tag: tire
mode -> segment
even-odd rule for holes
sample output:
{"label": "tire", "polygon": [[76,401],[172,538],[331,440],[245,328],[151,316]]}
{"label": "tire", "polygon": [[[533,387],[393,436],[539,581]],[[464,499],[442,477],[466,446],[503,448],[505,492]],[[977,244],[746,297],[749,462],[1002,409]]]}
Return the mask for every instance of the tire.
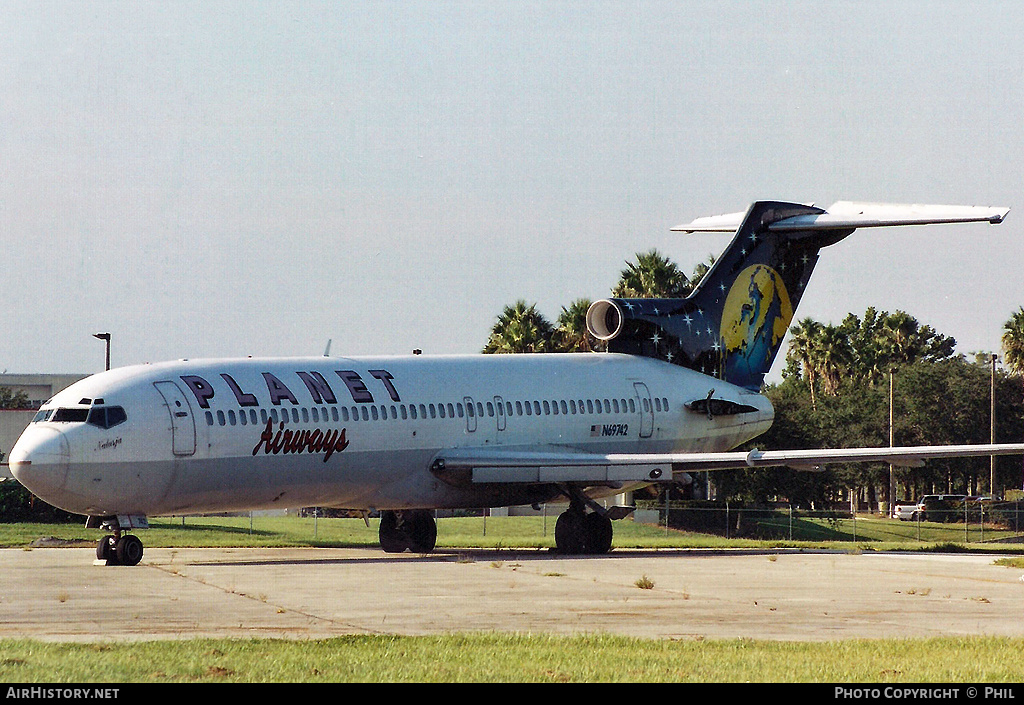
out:
{"label": "tire", "polygon": [[113,536],[107,535],[101,538],[97,543],[96,550],[96,556],[97,560],[111,562],[116,562],[116,556]]}
{"label": "tire", "polygon": [[407,513],[405,518],[406,528],[407,544],[410,550],[415,553],[431,553],[436,546],[437,527],[431,512],[422,510]]}
{"label": "tire", "polygon": [[407,542],[405,537],[398,529],[398,518],[396,513],[392,511],[384,511],[380,514],[379,537],[380,546],[385,553],[402,553],[407,547]]}
{"label": "tire", "polygon": [[556,521],[555,534],[556,547],[558,552],[569,555],[575,555],[585,552],[585,533],[584,518],[582,513],[570,510],[562,513]]}
{"label": "tire", "polygon": [[125,534],[117,542],[114,549],[117,559],[118,564],[126,566],[133,566],[138,564],[141,560],[143,555],[144,549],[142,542],[137,536]]}
{"label": "tire", "polygon": [[610,551],[614,532],[611,520],[595,512],[588,514],[584,517],[583,525],[585,532],[587,553],[602,554]]}

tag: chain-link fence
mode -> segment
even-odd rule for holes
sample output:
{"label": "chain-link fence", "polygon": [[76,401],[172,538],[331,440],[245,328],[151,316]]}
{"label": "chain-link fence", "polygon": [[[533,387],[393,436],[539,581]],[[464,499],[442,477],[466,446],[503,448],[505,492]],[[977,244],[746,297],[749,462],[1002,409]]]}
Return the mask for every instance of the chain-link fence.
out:
{"label": "chain-link fence", "polygon": [[789,505],[762,507],[705,502],[672,502],[639,504],[633,520],[662,526],[667,531],[689,531],[716,535],[731,539],[785,540],[796,541],[894,541],[963,542],[1024,541],[1024,502],[961,503],[955,506],[926,507],[912,519],[900,520],[877,514],[852,512],[848,509],[809,510]]}

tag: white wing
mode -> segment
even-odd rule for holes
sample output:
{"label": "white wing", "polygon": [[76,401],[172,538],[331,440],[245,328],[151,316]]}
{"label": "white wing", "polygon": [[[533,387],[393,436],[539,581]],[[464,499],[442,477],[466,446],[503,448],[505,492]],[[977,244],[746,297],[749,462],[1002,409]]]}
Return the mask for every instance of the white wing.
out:
{"label": "white wing", "polygon": [[502,451],[497,449],[465,448],[452,449],[438,455],[434,463],[434,472],[443,477],[476,483],[572,483],[595,484],[668,481],[677,473],[784,466],[800,470],[819,470],[826,464],[855,462],[880,462],[906,467],[919,467],[928,459],[1004,455],[1024,455],[1024,444],[996,444],[988,445],[931,446],[767,451],[754,450],[711,453],[617,454],[599,454],[554,449],[542,452]]}

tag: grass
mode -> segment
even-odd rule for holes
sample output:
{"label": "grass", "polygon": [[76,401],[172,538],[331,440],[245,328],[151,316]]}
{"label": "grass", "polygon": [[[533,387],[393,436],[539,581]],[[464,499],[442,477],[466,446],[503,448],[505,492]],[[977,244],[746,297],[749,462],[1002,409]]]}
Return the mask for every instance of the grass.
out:
{"label": "grass", "polygon": [[482,634],[421,637],[353,636],[314,641],[201,639],[163,642],[85,644],[0,640],[0,683],[291,682],[676,682],[997,683],[1020,682],[1024,677],[1020,656],[1024,640],[1004,638],[958,638],[811,643],[773,642],[740,639],[697,641],[650,640],[604,635],[570,636],[505,634]]}
{"label": "grass", "polygon": [[[982,533],[977,525],[952,524],[903,522],[867,516],[837,521],[825,518],[797,518],[792,523],[792,540],[787,518],[769,514],[759,524],[777,538],[759,539],[731,539],[710,534],[671,530],[661,526],[624,520],[615,523],[614,548],[658,549],[683,548],[828,548],[844,550],[963,550],[1013,553],[1024,552],[1024,544],[999,542],[1016,534],[987,526]],[[198,517],[154,519],[141,535],[147,547],[377,547],[377,519],[371,519],[368,526],[359,518],[302,518],[287,516],[257,516],[250,517]],[[555,516],[533,516],[525,517],[474,517],[438,519],[438,548],[547,549],[554,547]],[[93,546],[101,533],[78,524],[22,524],[0,524],[0,548],[27,547],[44,536],[63,541]]]}
{"label": "grass", "polygon": [[[774,642],[743,639],[703,640],[649,640],[598,634],[581,636],[483,633],[421,637],[354,636],[312,641],[194,639],[129,643],[53,643],[30,640],[0,640],[0,683],[286,682],[633,682],[1010,683],[1024,681],[1024,639],[986,637],[924,639],[856,640],[821,643]],[[1021,552],[1020,544],[981,543],[975,526],[964,541],[964,525],[920,524],[859,516],[854,530],[849,521],[799,519],[793,533],[810,539],[733,540],[625,521],[616,523],[615,548],[828,548],[840,550],[915,550]],[[377,547],[377,521],[258,516],[157,519],[143,535],[147,547]],[[555,517],[440,518],[437,545],[444,548],[546,549],[552,547]],[[0,547],[27,547],[42,536],[74,544],[93,545],[99,533],[78,525],[0,524]],[[1024,568],[1024,556],[1007,555],[997,560],[1006,565]],[[645,575],[636,582],[640,590],[654,585]],[[986,527],[985,539],[1007,535]]]}

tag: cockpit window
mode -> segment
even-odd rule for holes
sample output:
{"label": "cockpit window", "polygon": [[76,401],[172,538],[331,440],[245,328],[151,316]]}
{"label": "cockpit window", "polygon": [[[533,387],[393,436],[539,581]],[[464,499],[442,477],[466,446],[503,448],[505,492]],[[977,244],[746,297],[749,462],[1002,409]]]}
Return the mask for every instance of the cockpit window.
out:
{"label": "cockpit window", "polygon": [[83,422],[87,420],[90,410],[86,408],[58,408],[51,419],[54,422],[63,422],[68,423],[79,422]]}
{"label": "cockpit window", "polygon": [[95,426],[105,429],[111,428],[125,422],[127,419],[126,411],[121,406],[111,406],[107,407],[95,407],[91,409],[88,418],[88,423]]}
{"label": "cockpit window", "polygon": [[53,411],[52,409],[40,409],[34,417],[32,421],[34,423],[39,422],[43,422],[48,420]]}

